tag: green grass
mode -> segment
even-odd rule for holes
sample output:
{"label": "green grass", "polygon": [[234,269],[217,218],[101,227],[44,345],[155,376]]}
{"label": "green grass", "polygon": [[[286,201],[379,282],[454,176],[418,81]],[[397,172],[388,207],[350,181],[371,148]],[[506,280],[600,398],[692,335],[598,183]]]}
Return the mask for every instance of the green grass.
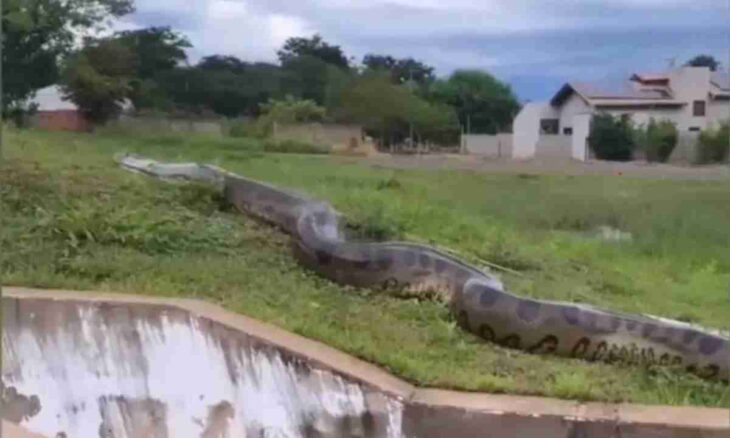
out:
{"label": "green grass", "polygon": [[[195,136],[50,133],[12,130],[5,133],[4,160],[0,174],[2,272],[3,284],[99,290],[204,299],[328,344],[375,363],[412,382],[426,386],[595,400],[730,407],[730,390],[727,384],[704,382],[686,374],[531,355],[489,344],[457,328],[446,308],[437,303],[404,299],[378,292],[341,287],[302,269],[291,256],[288,237],[246,216],[228,210],[215,190],[200,184],[165,183],[118,169],[111,159],[116,152],[134,152],[160,159],[209,162],[244,175],[305,191],[334,203],[364,234],[380,237],[391,236],[429,242],[456,250],[472,261],[499,264],[516,272],[502,277],[510,289],[525,296],[586,302],[619,310],[654,314],[730,329],[730,226],[730,181],[673,181],[604,177],[532,176],[443,171],[393,171],[328,156],[265,153],[257,140]],[[609,225],[634,234],[631,242],[607,243],[586,236],[599,225]]]}

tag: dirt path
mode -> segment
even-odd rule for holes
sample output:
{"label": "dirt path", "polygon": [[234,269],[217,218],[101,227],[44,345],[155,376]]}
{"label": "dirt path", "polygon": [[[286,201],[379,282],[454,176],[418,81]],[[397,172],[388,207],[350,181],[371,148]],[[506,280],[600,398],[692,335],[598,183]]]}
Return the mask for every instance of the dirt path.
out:
{"label": "dirt path", "polygon": [[580,162],[564,160],[528,160],[522,161],[486,158],[477,156],[446,154],[437,154],[417,156],[379,154],[366,158],[342,157],[334,158],[343,162],[356,162],[369,164],[375,167],[413,169],[448,169],[478,171],[494,173],[553,174],[568,175],[609,175],[657,179],[702,180],[730,180],[730,165],[694,166],[684,166],[638,162],[621,163],[617,162],[597,161]]}

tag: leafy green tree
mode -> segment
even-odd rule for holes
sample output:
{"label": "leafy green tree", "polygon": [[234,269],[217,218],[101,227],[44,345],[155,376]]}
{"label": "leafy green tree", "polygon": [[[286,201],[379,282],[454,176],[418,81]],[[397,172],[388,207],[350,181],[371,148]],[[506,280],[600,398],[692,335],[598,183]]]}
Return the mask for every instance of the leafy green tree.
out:
{"label": "leafy green tree", "polygon": [[3,73],[2,78],[3,98],[3,111],[19,105],[33,94],[35,90],[55,83],[59,77],[58,60],[72,49],[76,35],[92,28],[102,25],[107,19],[124,15],[133,11],[133,0],[2,0],[2,32],[3,44],[2,57]]}
{"label": "leafy green tree", "polygon": [[295,59],[302,57],[309,57],[318,59],[327,64],[330,64],[344,69],[349,68],[349,62],[341,48],[338,46],[329,44],[322,39],[320,35],[316,34],[309,38],[301,37],[293,37],[288,39],[282,48],[277,53],[280,61],[284,66]]}
{"label": "leafy green tree", "polygon": [[636,146],[634,130],[630,118],[626,117],[615,117],[609,114],[595,114],[592,119],[588,142],[589,146],[597,158],[602,160],[619,161],[630,161],[633,157],[633,152]]}
{"label": "leafy green tree", "polygon": [[397,59],[387,55],[366,54],[363,60],[363,64],[368,70],[377,71],[389,71],[392,82],[396,84],[406,83],[411,80],[416,84],[423,86],[429,84],[435,79],[434,72],[434,68],[427,65],[412,58]]}
{"label": "leafy green tree", "polygon": [[249,64],[232,57],[226,61],[220,62],[224,57],[209,57],[204,59],[194,68],[179,68],[159,74],[156,79],[160,87],[169,98],[173,106],[189,112],[201,112],[207,109],[228,117],[234,117],[242,115],[255,116],[260,112],[260,104],[282,95],[283,72],[278,66],[264,63]]}
{"label": "leafy green tree", "polygon": [[113,38],[120,44],[128,48],[136,57],[136,69],[135,78],[130,82],[131,88],[130,98],[136,108],[163,108],[169,106],[168,99],[164,91],[156,82],[155,77],[162,72],[169,71],[187,60],[185,49],[191,47],[189,41],[184,37],[173,31],[168,27],[153,27],[142,29],[115,33]]}
{"label": "leafy green tree", "polygon": [[406,86],[393,84],[389,74],[382,72],[367,72],[363,76],[353,79],[343,92],[340,100],[341,106],[338,111],[339,118],[352,120],[363,124],[367,130],[380,139],[381,146],[397,143],[404,140],[409,134],[410,127],[413,127],[415,136],[423,140],[433,140],[447,132],[458,132],[458,123],[452,108],[445,105],[433,105],[412,92]]}
{"label": "leafy green tree", "polygon": [[106,39],[95,41],[87,41],[85,47],[68,59],[63,74],[62,90],[67,98],[76,104],[88,119],[96,123],[103,124],[119,112],[125,99],[130,95],[131,89],[130,81],[134,78],[136,67],[136,57],[129,48],[114,40]]}
{"label": "leafy green tree", "polygon": [[158,72],[169,70],[188,60],[184,49],[192,47],[188,39],[173,31],[168,27],[151,27],[137,30],[118,32],[113,36],[121,44],[127,47],[136,55],[137,61],[136,77],[143,79],[149,79],[155,77]]}
{"label": "leafy green tree", "polygon": [[674,122],[667,120],[656,120],[652,117],[647,126],[638,130],[641,132],[640,136],[643,140],[643,147],[645,151],[647,161],[654,162],[667,162],[678,142],[678,131]]}
{"label": "leafy green tree", "polygon": [[457,70],[446,80],[436,80],[428,91],[428,100],[449,105],[456,109],[461,124],[469,127],[471,132],[493,134],[510,130],[513,119],[520,107],[516,97],[509,86],[501,82],[487,72],[475,70]]}
{"label": "leafy green tree", "polygon": [[709,67],[711,71],[715,71],[719,68],[721,63],[712,56],[704,54],[701,54],[694,57],[685,63],[686,66],[701,67]]}
{"label": "leafy green tree", "polygon": [[223,55],[210,55],[212,56],[207,56],[201,59],[197,66],[202,69],[213,71],[230,71],[236,73],[241,73],[249,67],[249,64],[233,56]]}
{"label": "leafy green tree", "polygon": [[719,122],[716,126],[712,126],[701,132],[698,141],[698,153],[697,160],[698,164],[720,163],[727,162],[730,157],[730,119]]}
{"label": "leafy green tree", "polygon": [[273,121],[280,122],[303,122],[322,121],[325,116],[325,108],[318,105],[313,100],[302,100],[296,99],[288,95],[285,99],[279,100],[271,99],[266,103],[261,104],[261,108],[263,115]]}

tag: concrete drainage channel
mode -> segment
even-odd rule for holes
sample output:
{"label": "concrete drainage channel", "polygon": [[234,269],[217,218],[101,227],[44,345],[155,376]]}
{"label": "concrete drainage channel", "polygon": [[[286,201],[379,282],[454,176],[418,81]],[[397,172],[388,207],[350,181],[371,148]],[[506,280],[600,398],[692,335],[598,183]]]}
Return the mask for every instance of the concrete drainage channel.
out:
{"label": "concrete drainage channel", "polygon": [[379,368],[314,341],[200,301],[81,292],[3,288],[2,411],[5,436],[88,437],[394,437],[666,437],[730,437],[730,411],[723,409],[581,403],[544,398],[484,394],[415,388]]}

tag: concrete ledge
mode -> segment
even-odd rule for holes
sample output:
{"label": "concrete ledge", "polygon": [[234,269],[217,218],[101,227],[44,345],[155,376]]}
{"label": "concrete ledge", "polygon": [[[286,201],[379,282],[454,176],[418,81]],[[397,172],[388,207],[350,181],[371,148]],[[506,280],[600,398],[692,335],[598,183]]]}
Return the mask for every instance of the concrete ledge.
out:
{"label": "concrete ledge", "polygon": [[489,394],[418,388],[375,366],[323,344],[203,301],[106,293],[3,287],[3,295],[14,298],[106,303],[112,305],[134,304],[160,306],[181,309],[201,318],[212,320],[311,363],[315,367],[330,370],[404,401],[403,432],[405,436],[431,437],[446,436],[482,436],[486,437],[519,436],[560,437],[730,437],[730,409],[690,407],[650,406],[628,404],[584,403],[540,397]]}

